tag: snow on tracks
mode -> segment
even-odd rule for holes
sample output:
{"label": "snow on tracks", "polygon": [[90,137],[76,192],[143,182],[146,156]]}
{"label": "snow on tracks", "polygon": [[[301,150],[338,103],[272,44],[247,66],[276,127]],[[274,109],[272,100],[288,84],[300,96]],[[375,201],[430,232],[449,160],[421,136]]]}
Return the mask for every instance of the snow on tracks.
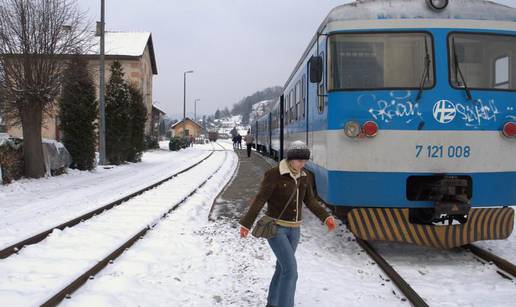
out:
{"label": "snow on tracks", "polygon": [[151,224],[173,205],[187,196],[201,183],[211,176],[224,161],[226,153],[222,152],[215,152],[211,157],[200,165],[167,182],[155,189],[149,191],[109,211],[109,214],[103,214],[91,219],[76,226],[62,231],[57,230],[45,240],[38,244],[25,248],[18,254],[0,262],[0,296],[5,303],[12,306],[29,306],[41,303],[48,298],[49,294],[57,292],[110,253],[118,246],[147,225]]}
{"label": "snow on tracks", "polygon": [[4,186],[0,185],[0,250],[15,243],[44,231],[52,227],[119,199],[135,191],[142,189],[175,173],[202,159],[213,146],[197,146],[178,152],[159,150],[145,152],[141,163],[132,163],[108,169],[99,168],[92,172],[71,170],[69,174],[55,177],[31,180],[26,179]]}

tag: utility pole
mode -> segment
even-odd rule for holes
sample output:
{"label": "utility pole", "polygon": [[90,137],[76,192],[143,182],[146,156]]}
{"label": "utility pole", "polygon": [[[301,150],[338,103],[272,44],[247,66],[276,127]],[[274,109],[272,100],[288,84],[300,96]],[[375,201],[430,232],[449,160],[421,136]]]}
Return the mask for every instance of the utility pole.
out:
{"label": "utility pole", "polygon": [[99,138],[100,136],[99,145],[99,165],[106,165],[106,154],[105,125],[105,0],[101,0],[101,11],[100,34],[100,63],[99,78],[100,76],[99,85],[99,105],[100,117]]}
{"label": "utility pole", "polygon": [[188,73],[192,73],[194,72],[193,70],[189,70],[184,72],[184,102],[183,119],[183,137],[186,137],[186,121],[185,123],[186,115],[186,76]]}
{"label": "utility pole", "polygon": [[196,123],[196,105],[199,100],[200,102],[200,99],[195,99],[194,102],[194,120]]}

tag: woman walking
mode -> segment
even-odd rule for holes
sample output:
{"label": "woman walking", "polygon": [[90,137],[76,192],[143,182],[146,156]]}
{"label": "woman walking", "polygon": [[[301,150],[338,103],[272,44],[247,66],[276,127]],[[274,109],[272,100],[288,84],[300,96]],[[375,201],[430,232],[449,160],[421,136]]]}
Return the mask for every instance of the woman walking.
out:
{"label": "woman walking", "polygon": [[257,216],[267,201],[267,216],[275,219],[276,229],[276,235],[268,240],[270,246],[277,259],[275,271],[270,284],[267,301],[267,306],[284,307],[293,307],[297,278],[297,265],[295,253],[300,237],[300,228],[302,221],[302,202],[326,225],[329,231],[334,230],[336,226],[334,218],[328,214],[315,197],[308,174],[303,169],[306,161],[310,156],[310,152],[305,143],[296,140],[289,147],[287,151],[287,159],[280,162],[278,166],[274,167],[266,172],[262,180],[260,190],[252,202],[247,213],[240,221],[241,226],[240,233],[242,238],[246,238]]}

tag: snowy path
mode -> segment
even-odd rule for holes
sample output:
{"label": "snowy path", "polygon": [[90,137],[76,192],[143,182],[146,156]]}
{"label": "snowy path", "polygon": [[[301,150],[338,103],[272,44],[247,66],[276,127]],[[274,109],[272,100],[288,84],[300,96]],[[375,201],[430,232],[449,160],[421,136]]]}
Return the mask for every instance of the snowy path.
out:
{"label": "snowy path", "polygon": [[145,153],[141,163],[129,164],[107,169],[100,168],[91,172],[71,170],[69,174],[60,176],[35,180],[22,180],[6,186],[0,186],[0,239],[0,249],[109,203],[167,177],[178,171],[184,169],[207,156],[212,148],[211,143],[176,152],[161,150],[150,151]]}
{"label": "snowy path", "polygon": [[46,239],[38,244],[26,247],[18,255],[14,255],[0,262],[0,297],[4,306],[33,306],[41,303],[60,290],[70,282],[95,264],[147,225],[151,224],[176,203],[192,192],[201,183],[216,171],[225,160],[227,152],[220,151],[214,153],[210,158],[199,165],[156,188],[130,200],[124,204],[71,228],[60,231],[56,230]]}
{"label": "snowy path", "polygon": [[[118,259],[80,289],[70,299],[63,302],[64,306],[236,306],[265,306],[268,283],[273,272],[274,258],[266,242],[252,238],[244,240],[239,238],[236,222],[225,219],[209,222],[207,218],[212,202],[223,187],[230,179],[236,166],[236,160],[234,155],[220,171],[221,175],[212,179],[181,207],[122,255]],[[382,279],[383,275],[361,250],[343,225],[334,233],[328,233],[319,221],[306,211],[301,241],[297,254],[300,275],[296,298],[297,306],[411,306],[408,302],[401,301],[393,284]]]}

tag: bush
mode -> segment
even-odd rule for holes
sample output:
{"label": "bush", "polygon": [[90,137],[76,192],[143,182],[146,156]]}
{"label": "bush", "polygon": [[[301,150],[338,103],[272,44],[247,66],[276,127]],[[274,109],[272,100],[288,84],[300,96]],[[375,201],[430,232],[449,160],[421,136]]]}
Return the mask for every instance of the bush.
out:
{"label": "bush", "polygon": [[24,169],[24,165],[22,141],[21,139],[8,138],[4,138],[0,137],[0,166],[2,170],[2,177],[0,181],[4,183],[9,183],[15,180],[20,179],[23,175]]}
{"label": "bush", "polygon": [[129,162],[137,162],[141,161],[141,157],[146,145],[144,131],[147,114],[146,108],[143,102],[143,98],[141,92],[134,84],[130,84],[129,87],[130,98],[129,111],[130,121],[129,119],[130,126],[128,131],[129,133],[130,145],[126,157]]}
{"label": "bush", "polygon": [[131,116],[130,112],[131,98],[129,87],[124,78],[124,73],[120,62],[116,61],[111,66],[111,76],[107,85],[105,98],[106,100],[106,153],[109,163],[117,165],[126,162],[131,145]]}
{"label": "bush", "polygon": [[181,149],[183,149],[189,146],[189,144],[187,138],[183,138],[176,136],[172,138],[171,137],[169,144],[169,149],[172,151],[177,151]]}
{"label": "bush", "polygon": [[63,91],[59,100],[60,118],[60,127],[63,132],[63,143],[70,154],[72,158],[72,162],[71,167],[81,170],[92,170],[95,166],[96,127],[96,123],[98,111],[96,97],[94,81],[89,70],[87,61],[76,56],[68,65],[64,75],[64,82]]}
{"label": "bush", "polygon": [[159,149],[159,142],[157,138],[153,136],[146,135],[145,138],[145,148],[148,149]]}

